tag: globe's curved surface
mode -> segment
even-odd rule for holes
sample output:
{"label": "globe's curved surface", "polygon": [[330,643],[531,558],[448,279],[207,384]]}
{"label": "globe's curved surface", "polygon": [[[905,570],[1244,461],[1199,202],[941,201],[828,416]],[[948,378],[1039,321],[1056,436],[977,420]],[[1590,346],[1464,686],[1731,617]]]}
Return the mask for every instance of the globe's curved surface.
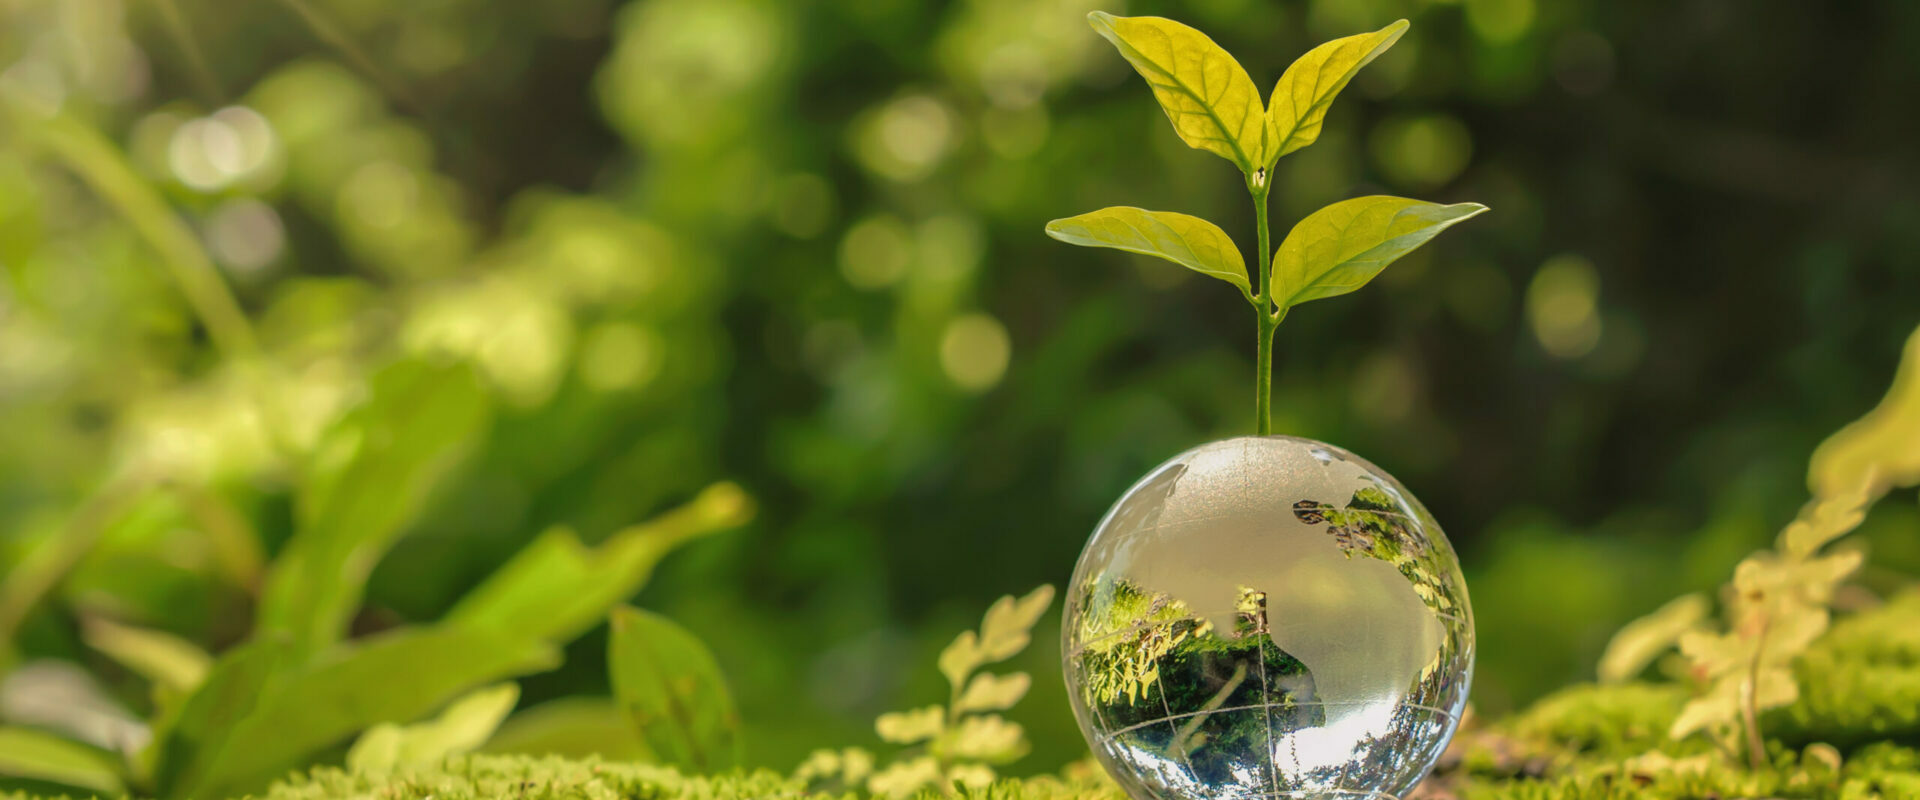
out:
{"label": "globe's curved surface", "polygon": [[1473,658],[1473,622],[1456,555],[1431,515],[1391,476],[1341,448],[1297,437],[1240,437],[1193,448],[1157,468],[1128,491],[1103,519],[1081,555],[1068,591],[1062,650],[1071,700],[1082,731],[1108,770],[1136,800],[1204,798],[1398,798],[1413,787],[1437,759],[1460,719],[1470,683]]}

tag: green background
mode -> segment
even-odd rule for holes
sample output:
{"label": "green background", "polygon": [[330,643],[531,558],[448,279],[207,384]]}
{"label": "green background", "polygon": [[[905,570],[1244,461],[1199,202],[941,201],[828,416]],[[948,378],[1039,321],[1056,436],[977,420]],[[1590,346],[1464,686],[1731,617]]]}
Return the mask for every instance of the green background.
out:
{"label": "green background", "polygon": [[[1135,477],[1189,445],[1251,431],[1253,323],[1232,290],[1160,262],[1048,241],[1045,221],[1111,204],[1205,215],[1244,239],[1252,218],[1232,167],[1179,144],[1137,77],[1083,22],[1087,10],[1168,14],[1210,32],[1265,88],[1308,46],[1408,17],[1413,29],[1344,93],[1317,144],[1280,162],[1273,195],[1276,235],[1320,204],[1368,192],[1486,203],[1492,210],[1395,265],[1366,291],[1291,313],[1276,340],[1275,429],[1345,445],[1399,476],[1445,524],[1466,565],[1480,634],[1474,703],[1499,712],[1585,675],[1613,629],[1682,591],[1713,588],[1804,501],[1804,459],[1821,437],[1873,406],[1920,311],[1920,197],[1912,88],[1920,77],[1920,6],[1904,3],[1234,1],[1093,6],[1076,0],[496,2],[0,0],[0,88],[103,137],[191,229],[246,313],[286,404],[265,417],[135,224],[46,151],[43,121],[0,115],[0,558],[8,583],[100,487],[135,471],[209,489],[237,509],[271,555],[293,527],[285,452],[308,453],[379,368],[404,354],[471,363],[487,389],[492,413],[371,579],[356,633],[431,619],[548,525],[572,524],[590,543],[727,478],[757,498],[754,523],[676,552],[635,602],[689,626],[714,650],[747,720],[749,763],[789,769],[818,744],[871,742],[874,715],[943,698],[933,655],[997,596],[1065,580],[1092,524]],[[85,664],[127,706],[148,706],[143,685],[79,642],[76,620],[93,615],[168,630],[218,650],[247,633],[252,602],[193,525],[116,524],[25,620],[16,654]],[[1036,674],[1034,695],[1013,713],[1036,743],[1021,771],[1051,769],[1084,752],[1058,681],[1055,615],[1016,664]],[[1867,523],[1868,585],[1891,585],[1920,567],[1911,495],[1883,505]],[[564,667],[525,680],[522,705],[607,690],[604,627],[569,646]]]}

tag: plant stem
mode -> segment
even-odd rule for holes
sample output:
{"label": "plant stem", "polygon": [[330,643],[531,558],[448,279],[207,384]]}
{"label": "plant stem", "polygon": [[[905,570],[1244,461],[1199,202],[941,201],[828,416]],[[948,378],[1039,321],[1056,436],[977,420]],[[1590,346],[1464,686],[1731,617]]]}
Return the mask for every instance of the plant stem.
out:
{"label": "plant stem", "polygon": [[1758,723],[1757,695],[1761,661],[1765,651],[1766,640],[1772,620],[1770,616],[1763,618],[1753,656],[1743,688],[1741,700],[1741,710],[1747,741],[1750,768],[1757,772],[1765,766],[1765,747]]}
{"label": "plant stem", "polygon": [[1284,313],[1276,313],[1271,292],[1271,275],[1272,267],[1269,251],[1269,222],[1267,208],[1268,183],[1266,171],[1260,170],[1249,185],[1254,205],[1257,230],[1257,260],[1253,268],[1258,276],[1259,293],[1255,298],[1257,325],[1256,371],[1256,435],[1265,436],[1271,434],[1271,381],[1274,333]]}

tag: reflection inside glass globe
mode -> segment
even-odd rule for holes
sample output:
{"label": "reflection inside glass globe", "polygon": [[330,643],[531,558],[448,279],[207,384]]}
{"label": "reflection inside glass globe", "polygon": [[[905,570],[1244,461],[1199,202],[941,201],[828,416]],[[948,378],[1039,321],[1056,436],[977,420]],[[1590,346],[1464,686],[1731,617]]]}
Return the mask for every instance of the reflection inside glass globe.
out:
{"label": "reflection inside glass globe", "polygon": [[1152,471],[1115,504],[1088,542],[1072,579],[1063,631],[1064,666],[1077,719],[1096,755],[1135,799],[1398,797],[1411,789],[1437,759],[1459,721],[1471,678],[1474,630],[1457,559],[1435,520],[1394,478],[1344,450],[1311,440],[1276,436],[1236,438],[1196,447]]}

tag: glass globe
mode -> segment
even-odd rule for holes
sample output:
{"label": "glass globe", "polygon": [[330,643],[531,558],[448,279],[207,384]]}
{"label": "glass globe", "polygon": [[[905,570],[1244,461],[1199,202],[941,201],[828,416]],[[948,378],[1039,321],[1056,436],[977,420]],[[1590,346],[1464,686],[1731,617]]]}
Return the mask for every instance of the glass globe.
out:
{"label": "glass globe", "polygon": [[1135,800],[1216,798],[1400,798],[1427,773],[1456,729],[1467,696],[1473,663],[1473,621],[1458,561],[1437,523],[1411,494],[1381,469],[1337,447],[1299,437],[1239,437],[1193,448],[1155,469],[1127,492],[1101,521],[1079,559],[1067,596],[1063,638],[1064,668],[1078,724],[1097,757]]}

